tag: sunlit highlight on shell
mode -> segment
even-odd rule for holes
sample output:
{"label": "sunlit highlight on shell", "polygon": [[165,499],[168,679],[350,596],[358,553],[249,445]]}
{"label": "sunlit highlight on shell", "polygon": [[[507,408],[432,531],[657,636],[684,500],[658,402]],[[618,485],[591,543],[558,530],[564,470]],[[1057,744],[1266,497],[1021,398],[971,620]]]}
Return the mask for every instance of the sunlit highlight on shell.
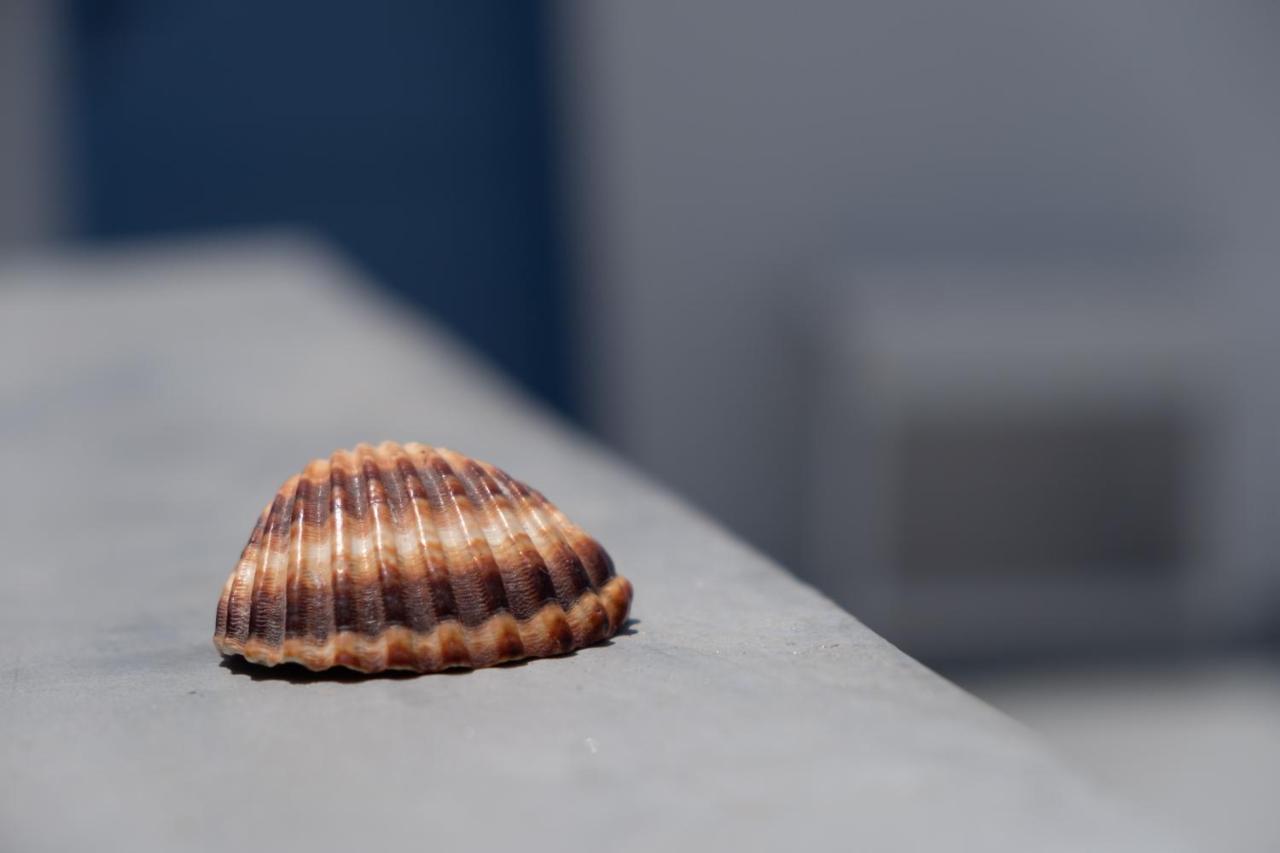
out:
{"label": "sunlit highlight on shell", "polygon": [[616,574],[607,552],[539,493],[495,467],[442,448],[386,442],[375,448],[366,444],[313,462],[285,483],[261,515],[237,565],[224,586],[218,606],[214,642],[220,652],[268,666],[293,661],[315,671],[340,666],[364,672],[401,669],[429,672],[455,667],[483,667],[507,661],[567,653],[611,637],[626,619],[632,596],[631,583]]}

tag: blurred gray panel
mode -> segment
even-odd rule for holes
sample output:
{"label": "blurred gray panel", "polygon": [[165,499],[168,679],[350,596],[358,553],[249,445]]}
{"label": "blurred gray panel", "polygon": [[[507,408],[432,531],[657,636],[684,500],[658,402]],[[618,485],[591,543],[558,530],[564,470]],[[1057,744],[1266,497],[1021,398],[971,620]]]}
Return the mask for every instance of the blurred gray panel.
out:
{"label": "blurred gray panel", "polygon": [[1031,417],[930,419],[924,416],[904,422],[892,450],[897,480],[890,488],[896,527],[890,532],[894,563],[900,567],[905,582],[939,578],[1045,575],[1172,576],[1187,562],[1187,486],[1195,457],[1192,431],[1179,412],[1066,412],[1055,418],[1050,411]]}
{"label": "blurred gray panel", "polygon": [[1212,271],[1174,255],[1141,264],[940,261],[853,265],[814,297],[810,310],[816,381],[806,483],[807,559],[798,564],[803,575],[909,651],[933,662],[1092,653],[1254,637],[1276,603],[1274,575],[1258,564],[1245,576],[1224,544],[1224,531],[1241,529],[1223,511],[1224,502],[1241,503],[1267,479],[1265,456],[1251,478],[1233,476],[1229,462],[1237,450],[1223,437],[1250,412],[1224,381],[1240,369],[1232,332],[1241,326],[1234,301],[1209,298],[1200,285]]}
{"label": "blurred gray panel", "polygon": [[[941,261],[1039,265],[1066,259],[1120,265],[1170,253],[1255,252],[1273,246],[1280,226],[1280,112],[1274,108],[1280,77],[1280,17],[1274,5],[1246,0],[1200,4],[1128,0],[1040,3],[1003,0],[895,2],[717,0],[637,2],[562,3],[566,47],[563,77],[572,148],[565,161],[575,185],[585,366],[592,421],[610,441],[762,547],[798,561],[805,552],[802,473],[786,451],[811,435],[806,396],[821,379],[798,354],[816,333],[810,326],[791,339],[782,321],[816,278],[839,273],[848,262]],[[1226,509],[1250,545],[1262,541],[1263,504],[1252,501]],[[1236,465],[1256,465],[1278,418],[1270,415]],[[1275,257],[1252,270],[1235,269],[1261,290],[1275,281]],[[1205,292],[1230,289],[1228,278],[1207,277]]]}
{"label": "blurred gray panel", "polygon": [[3,0],[0,4],[0,251],[46,242],[62,234],[68,214],[65,195],[66,167],[64,155],[63,18],[60,4],[34,0]]}

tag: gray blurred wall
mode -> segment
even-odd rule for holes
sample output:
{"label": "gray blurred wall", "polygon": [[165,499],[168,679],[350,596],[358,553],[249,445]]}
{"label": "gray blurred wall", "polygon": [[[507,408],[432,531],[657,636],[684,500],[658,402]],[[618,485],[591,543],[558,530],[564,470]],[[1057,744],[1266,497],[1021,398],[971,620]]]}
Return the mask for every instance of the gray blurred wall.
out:
{"label": "gray blurred wall", "polygon": [[64,162],[62,157],[63,121],[60,93],[62,60],[59,4],[40,0],[0,0],[0,251],[41,243],[62,234],[66,219]]}
{"label": "gray blurred wall", "polygon": [[1186,255],[1211,272],[1202,283],[1238,307],[1233,404],[1254,408],[1231,422],[1234,465],[1252,484],[1248,499],[1229,484],[1218,507],[1238,536],[1236,571],[1257,571],[1276,554],[1271,499],[1280,499],[1279,414],[1268,376],[1276,362],[1276,237],[1280,219],[1280,7],[1262,2],[1183,3],[1092,0],[1082,3],[970,2],[611,2],[561,4],[565,58],[561,73],[572,143],[567,160],[574,185],[585,391],[594,424],[627,453],[766,549],[791,560],[804,552],[795,532],[805,474],[790,451],[806,415],[805,329],[791,323],[811,281],[859,262],[962,258],[990,263],[1082,259],[1118,263]]}

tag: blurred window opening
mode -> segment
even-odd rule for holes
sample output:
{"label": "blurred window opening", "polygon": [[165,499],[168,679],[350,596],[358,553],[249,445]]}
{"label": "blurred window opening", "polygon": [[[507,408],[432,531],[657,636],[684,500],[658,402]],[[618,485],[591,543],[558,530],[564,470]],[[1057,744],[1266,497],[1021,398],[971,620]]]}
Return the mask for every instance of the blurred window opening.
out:
{"label": "blurred window opening", "polygon": [[908,582],[950,576],[1094,575],[1151,576],[1167,575],[1184,564],[1187,556],[1182,513],[1191,447],[1189,429],[1176,412],[1130,413],[1122,411],[1091,413],[1066,412],[1055,418],[1046,412],[1032,418],[947,420],[918,418],[903,424],[897,450],[893,542],[894,559]]}

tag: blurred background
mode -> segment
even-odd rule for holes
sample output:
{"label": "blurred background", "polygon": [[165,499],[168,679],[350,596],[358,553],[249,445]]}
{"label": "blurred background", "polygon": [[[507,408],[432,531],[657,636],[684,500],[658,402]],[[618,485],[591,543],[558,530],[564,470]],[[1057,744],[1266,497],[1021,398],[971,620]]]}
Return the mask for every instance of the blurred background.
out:
{"label": "blurred background", "polygon": [[1277,849],[1280,817],[1269,804],[1280,778],[1280,284],[1280,6],[1264,2],[880,2],[304,3],[0,0],[0,261],[107,245],[120,249],[299,228],[341,250],[406,307],[439,321],[523,388],[813,584],[896,644],[1037,729],[1105,785],[1217,849]]}

